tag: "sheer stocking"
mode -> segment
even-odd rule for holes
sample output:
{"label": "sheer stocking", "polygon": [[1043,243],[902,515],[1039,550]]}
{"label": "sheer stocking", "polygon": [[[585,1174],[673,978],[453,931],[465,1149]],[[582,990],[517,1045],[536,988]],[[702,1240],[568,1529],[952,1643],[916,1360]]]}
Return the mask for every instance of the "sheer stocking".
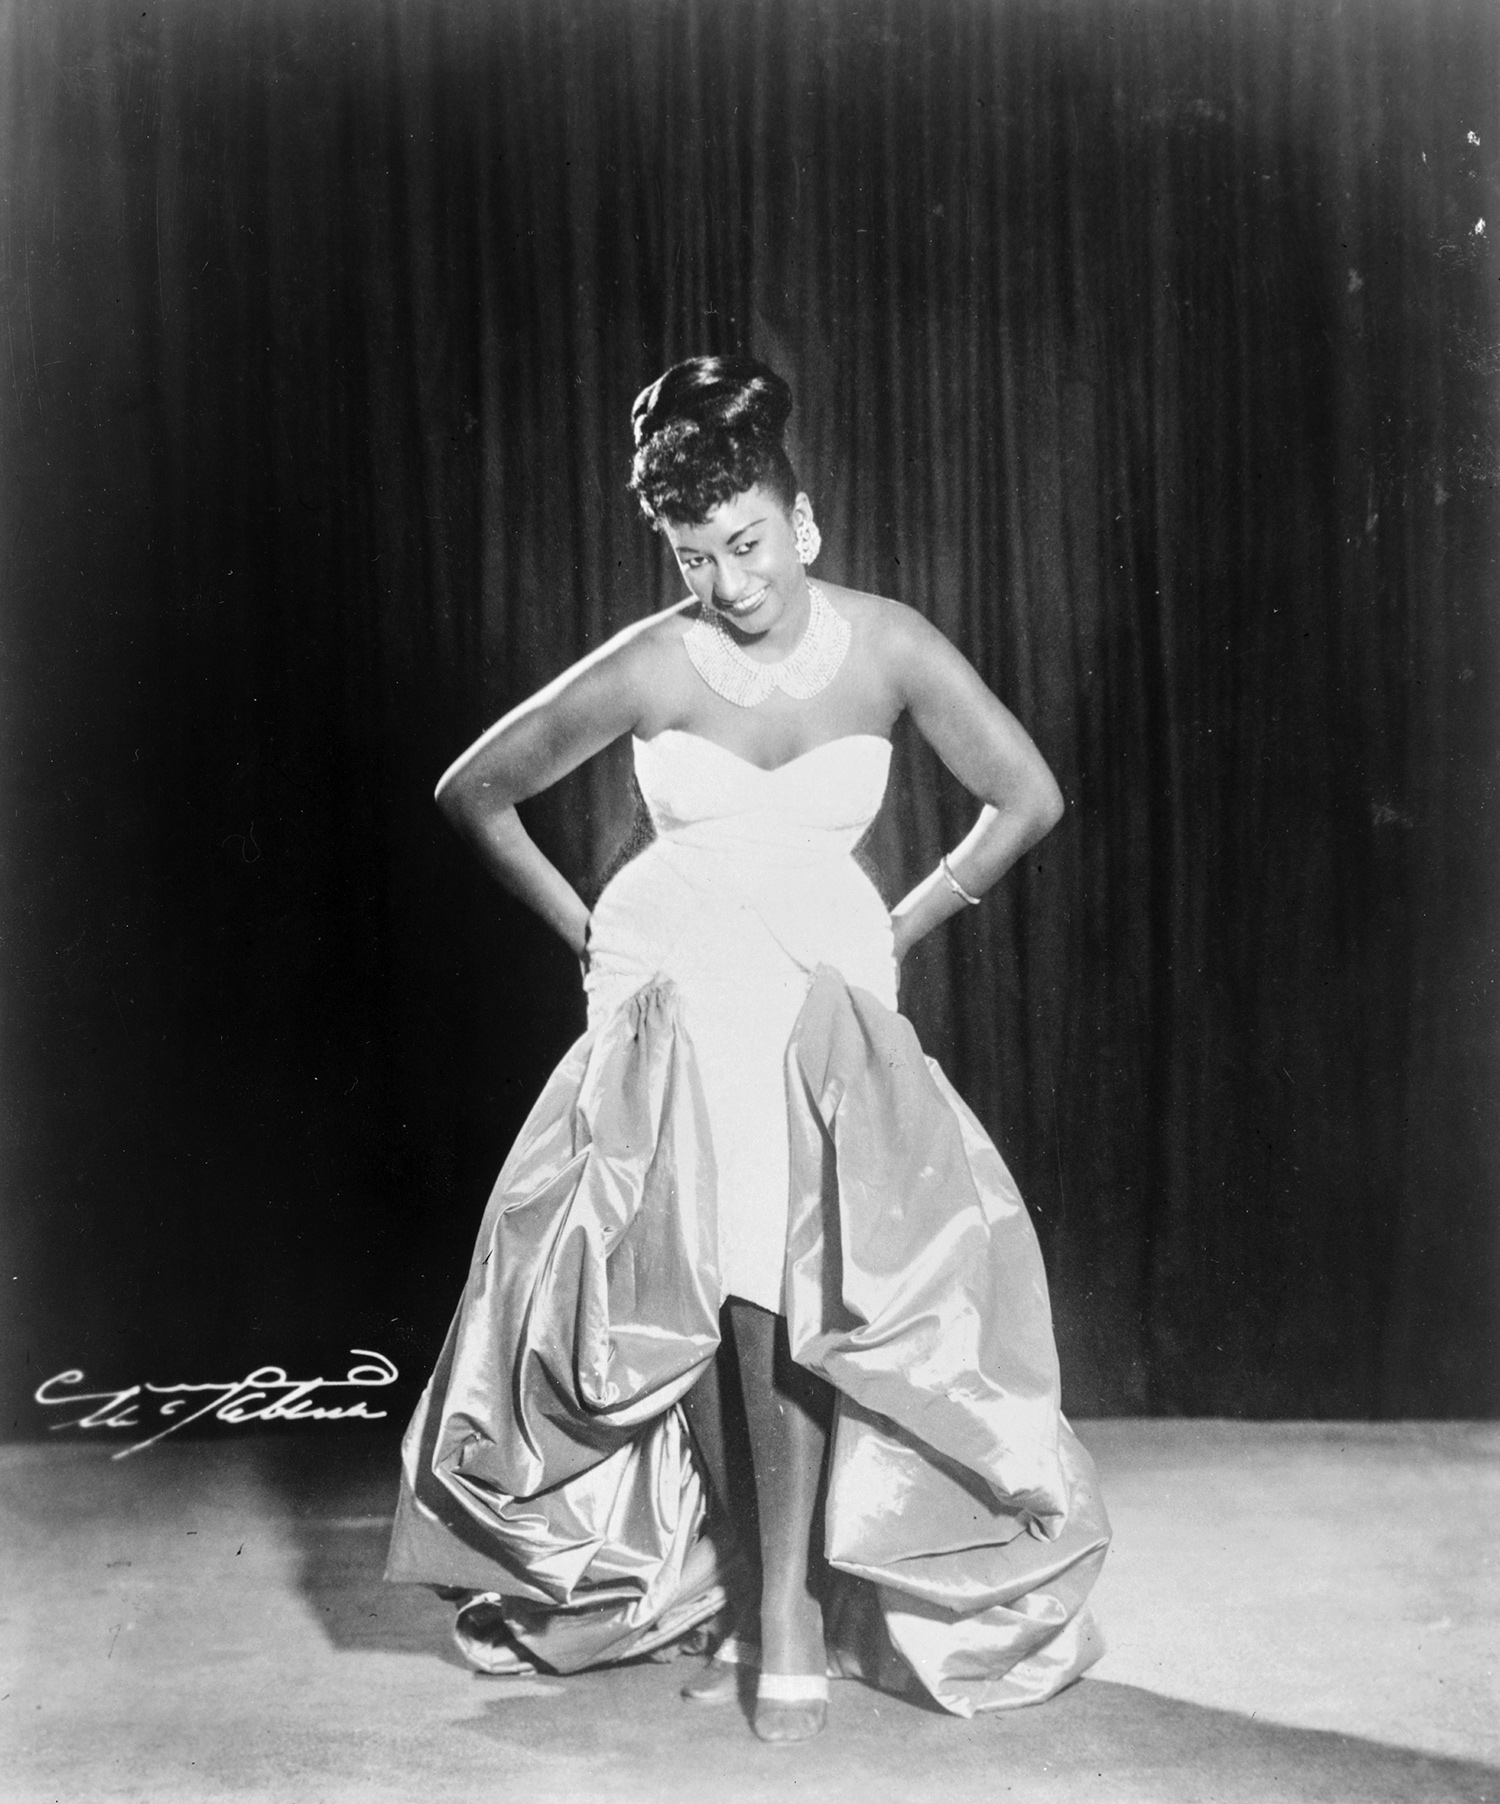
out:
{"label": "sheer stocking", "polygon": [[737,1555],[724,1575],[729,1588],[729,1612],[732,1634],[751,1643],[759,1641],[756,1598],[759,1587],[758,1526],[751,1451],[740,1390],[738,1364],[728,1305],[721,1314],[721,1345],[714,1359],[681,1404],[707,1481],[710,1530],[719,1525],[716,1541],[722,1558],[733,1548]]}
{"label": "sheer stocking", "polygon": [[812,1582],[826,1448],[830,1397],[828,1385],[795,1365],[790,1355],[785,1318],[736,1298],[729,1303],[752,1454],[759,1521],[762,1577],[760,1631],[762,1672],[819,1675],[827,1668],[821,1610]]}

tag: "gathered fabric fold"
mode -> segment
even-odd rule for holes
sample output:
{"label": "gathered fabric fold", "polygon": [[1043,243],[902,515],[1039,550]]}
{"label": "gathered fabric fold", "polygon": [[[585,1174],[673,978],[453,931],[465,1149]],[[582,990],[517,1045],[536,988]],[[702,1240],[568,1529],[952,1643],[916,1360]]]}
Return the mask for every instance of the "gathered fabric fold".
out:
{"label": "gathered fabric fold", "polygon": [[[717,1350],[719,1304],[711,1141],[669,984],[640,991],[565,1054],[521,1129],[485,1210],[464,1295],[403,1444],[403,1475],[386,1577],[498,1594],[513,1638],[560,1671],[630,1657],[656,1644],[664,1615],[682,1631],[722,1608],[725,1593],[711,1557],[691,1560],[705,1514],[704,1492],[678,1402]],[[699,1607],[682,1595],[690,1579]]]}
{"label": "gathered fabric fold", "polygon": [[[1041,1700],[1076,1678],[1102,1651],[1084,1604],[1110,1538],[1091,1463],[1062,1417],[1045,1279],[1032,1227],[999,1153],[899,1015],[825,968],[814,976],[786,1053],[790,1195],[785,1295],[792,1354],[837,1392],[825,1529],[828,1562],[875,1605],[897,1659],[861,1655],[865,1673],[909,1669],[941,1706],[961,1715]],[[490,1196],[464,1297],[403,1445],[403,1476],[387,1576],[484,1594],[505,1640],[560,1672],[645,1654],[723,1608],[726,1547],[718,1546],[679,1402],[716,1352],[721,1298],[712,1135],[671,983],[642,988],[566,1054],[525,1124]],[[831,1621],[869,1616],[846,1599]]]}
{"label": "gathered fabric fold", "polygon": [[958,1715],[1037,1701],[1072,1681],[1103,1651],[1083,1605],[1109,1545],[1109,1530],[1090,1459],[1063,1419],[1045,1273],[1031,1222],[997,1148],[921,1046],[909,1021],[824,968],[816,973],[786,1055],[791,1146],[786,1315],[793,1356],[833,1384],[838,1398],[828,1489],[826,1554],[833,1567],[875,1583],[890,1640],[934,1698]]}

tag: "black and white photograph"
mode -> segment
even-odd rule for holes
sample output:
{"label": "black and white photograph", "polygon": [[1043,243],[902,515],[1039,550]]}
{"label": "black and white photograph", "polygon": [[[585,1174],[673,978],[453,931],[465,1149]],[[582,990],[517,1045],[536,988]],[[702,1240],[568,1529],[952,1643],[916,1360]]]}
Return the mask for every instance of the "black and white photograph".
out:
{"label": "black and white photograph", "polygon": [[28,1804],[1500,1804],[1500,13],[1489,0],[0,0],[0,1798]]}

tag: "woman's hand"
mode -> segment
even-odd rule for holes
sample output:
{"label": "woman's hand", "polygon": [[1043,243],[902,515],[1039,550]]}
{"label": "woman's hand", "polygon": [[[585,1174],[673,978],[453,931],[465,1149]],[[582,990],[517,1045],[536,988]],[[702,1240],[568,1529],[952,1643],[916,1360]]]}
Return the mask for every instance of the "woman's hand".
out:
{"label": "woman's hand", "polygon": [[892,932],[892,951],[897,970],[898,983],[905,957],[915,942],[915,938],[909,918],[901,918],[892,913],[890,924]]}
{"label": "woman's hand", "polygon": [[439,782],[435,798],[441,810],[472,845],[504,888],[536,913],[568,944],[587,973],[588,909],[572,885],[532,841],[515,807],[554,783],[623,734],[636,730],[656,670],[649,635],[659,616],[621,634],[504,717],[453,763]]}
{"label": "woman's hand", "polygon": [[898,965],[911,945],[948,919],[975,904],[1014,863],[1055,825],[1063,810],[1062,793],[1035,744],[962,655],[930,624],[911,610],[893,605],[885,620],[884,659],[914,724],[953,775],[983,804],[973,827],[942,863],[897,903],[891,915]]}

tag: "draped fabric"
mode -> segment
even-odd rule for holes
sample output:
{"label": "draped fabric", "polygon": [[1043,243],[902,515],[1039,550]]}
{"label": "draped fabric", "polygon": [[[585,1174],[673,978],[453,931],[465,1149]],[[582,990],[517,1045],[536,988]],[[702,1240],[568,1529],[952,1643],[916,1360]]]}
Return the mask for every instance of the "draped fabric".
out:
{"label": "draped fabric", "polygon": [[[883,1620],[887,1652],[872,1665],[915,1675],[940,1704],[960,1715],[1039,1702],[1075,1680],[1103,1651],[1085,1604],[1110,1534],[1089,1457],[1061,1418],[1046,1285],[1034,1234],[1003,1160],[922,1053],[910,1023],[824,966],[812,980],[786,1056],[791,1155],[786,1312],[793,1357],[831,1383],[837,1402],[827,1485],[825,1554],[833,1570],[866,1584],[832,1612],[862,1625]],[[514,1666],[517,1646],[563,1671],[639,1654],[721,1609],[725,1594],[700,1531],[704,1504],[677,1405],[717,1348],[716,1176],[692,1043],[673,983],[663,979],[622,1002],[568,1053],[533,1110],[494,1188],[444,1352],[407,1434],[387,1578],[475,1588],[508,1630],[509,1648],[477,1647],[480,1665]]]}
{"label": "draped fabric", "polygon": [[[581,1017],[570,960],[468,868],[429,810],[430,783],[473,731],[677,587],[623,489],[631,396],[671,358],[749,348],[792,380],[797,464],[822,522],[826,577],[902,598],[948,631],[1033,732],[1068,795],[1068,818],[995,898],[909,960],[902,1004],[983,1120],[1002,1125],[1047,1254],[1071,1410],[1310,1414],[1482,1413],[1495,1405],[1495,731],[1496,17],[1483,0],[1413,6],[805,0],[358,0],[70,7],[14,0],[0,9],[2,584],[6,622],[8,1236],[20,1297],[7,1420],[29,1422],[30,1373],[81,1363],[158,1378],[369,1343],[426,1367],[494,1164]],[[891,897],[959,838],[973,806],[909,738],[869,852]],[[537,834],[584,886],[596,886],[636,827],[623,747],[530,809]]]}

